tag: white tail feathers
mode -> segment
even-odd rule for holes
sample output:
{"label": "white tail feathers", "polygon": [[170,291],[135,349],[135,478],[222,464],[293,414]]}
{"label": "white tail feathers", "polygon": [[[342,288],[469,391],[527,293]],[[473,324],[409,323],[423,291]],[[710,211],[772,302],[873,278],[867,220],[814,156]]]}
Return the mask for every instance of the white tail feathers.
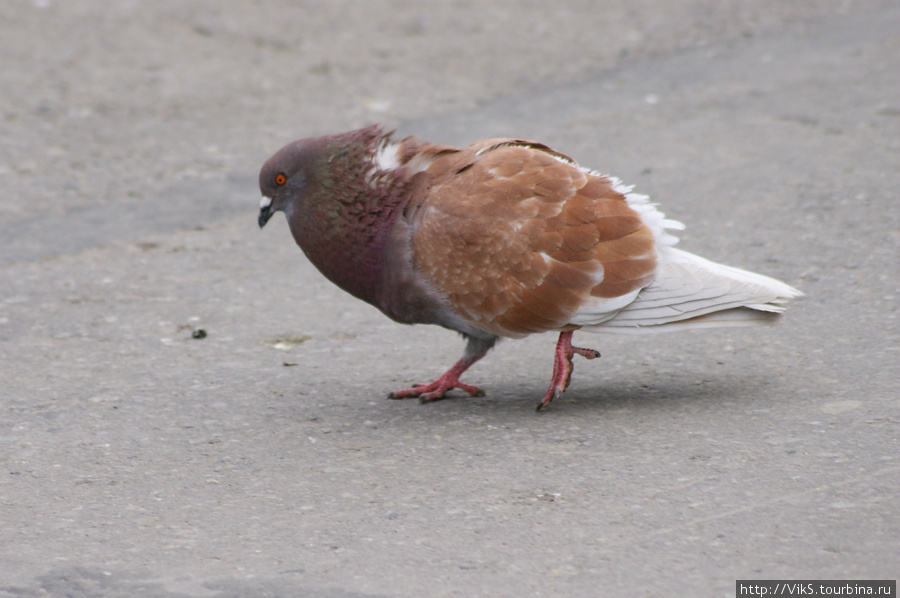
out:
{"label": "white tail feathers", "polygon": [[601,325],[582,328],[586,331],[630,333],[708,327],[757,325],[774,323],[788,301],[802,295],[800,291],[780,281],[747,271],[715,263],[690,253],[671,247],[660,247],[658,269],[654,281],[640,292],[635,300]]}

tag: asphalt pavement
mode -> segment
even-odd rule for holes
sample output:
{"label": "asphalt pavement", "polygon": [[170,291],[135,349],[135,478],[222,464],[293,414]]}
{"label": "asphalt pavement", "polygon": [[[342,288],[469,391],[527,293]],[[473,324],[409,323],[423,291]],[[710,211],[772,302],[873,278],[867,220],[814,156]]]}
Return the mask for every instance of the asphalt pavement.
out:
{"label": "asphalt pavement", "polygon": [[[17,0],[0,8],[0,597],[218,598],[250,596],[336,598],[455,596],[735,596],[735,579],[897,579],[900,568],[900,264],[900,5],[891,1],[611,3],[173,2]],[[540,139],[588,166],[632,183],[685,225],[680,247],[712,259],[777,277],[805,291],[777,327],[625,337],[576,333],[577,343],[601,350],[601,360],[577,361],[571,388],[543,414],[533,412],[552,372],[553,335],[503,342],[463,377],[488,393],[427,404],[387,400],[387,392],[436,377],[462,353],[462,339],[438,328],[401,326],[332,286],[304,259],[280,216],[258,231],[256,174],[264,158],[293,138],[380,122],[437,141],[459,144],[498,134]]]}

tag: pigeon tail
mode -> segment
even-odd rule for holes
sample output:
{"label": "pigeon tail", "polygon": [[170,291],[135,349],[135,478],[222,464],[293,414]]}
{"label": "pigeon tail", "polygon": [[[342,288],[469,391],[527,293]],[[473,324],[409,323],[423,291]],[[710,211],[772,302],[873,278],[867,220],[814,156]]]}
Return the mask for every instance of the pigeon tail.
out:
{"label": "pigeon tail", "polygon": [[669,331],[691,328],[760,325],[775,323],[789,300],[803,295],[800,291],[773,278],[713,262],[688,252],[672,247],[660,247],[658,268],[654,281],[640,292],[635,300],[602,325],[582,328],[590,332],[632,333],[654,331]]}

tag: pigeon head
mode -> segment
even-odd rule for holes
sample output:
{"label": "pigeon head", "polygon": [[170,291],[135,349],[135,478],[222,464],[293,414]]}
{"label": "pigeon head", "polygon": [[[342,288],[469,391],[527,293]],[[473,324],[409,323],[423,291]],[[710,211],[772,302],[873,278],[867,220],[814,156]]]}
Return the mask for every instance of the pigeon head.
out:
{"label": "pigeon head", "polygon": [[259,177],[259,184],[262,195],[258,223],[261,229],[277,211],[290,211],[293,207],[293,201],[305,195],[316,159],[321,153],[321,138],[314,138],[295,141],[285,146],[271,157],[262,167]]}

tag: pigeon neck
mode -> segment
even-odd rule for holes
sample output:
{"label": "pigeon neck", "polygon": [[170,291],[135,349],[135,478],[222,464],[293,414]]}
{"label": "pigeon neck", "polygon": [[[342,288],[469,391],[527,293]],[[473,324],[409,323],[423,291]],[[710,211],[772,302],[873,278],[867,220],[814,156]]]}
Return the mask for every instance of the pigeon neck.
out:
{"label": "pigeon neck", "polygon": [[[292,231],[306,254],[316,267],[330,280],[356,297],[372,304],[376,303],[385,262],[385,247],[396,219],[401,211],[408,181],[398,172],[378,171],[373,165],[374,152],[380,145],[380,139],[375,138],[364,144],[349,144],[330,153],[320,170],[322,174],[315,197],[301,217],[290,218]],[[361,145],[364,151],[357,150]]]}

